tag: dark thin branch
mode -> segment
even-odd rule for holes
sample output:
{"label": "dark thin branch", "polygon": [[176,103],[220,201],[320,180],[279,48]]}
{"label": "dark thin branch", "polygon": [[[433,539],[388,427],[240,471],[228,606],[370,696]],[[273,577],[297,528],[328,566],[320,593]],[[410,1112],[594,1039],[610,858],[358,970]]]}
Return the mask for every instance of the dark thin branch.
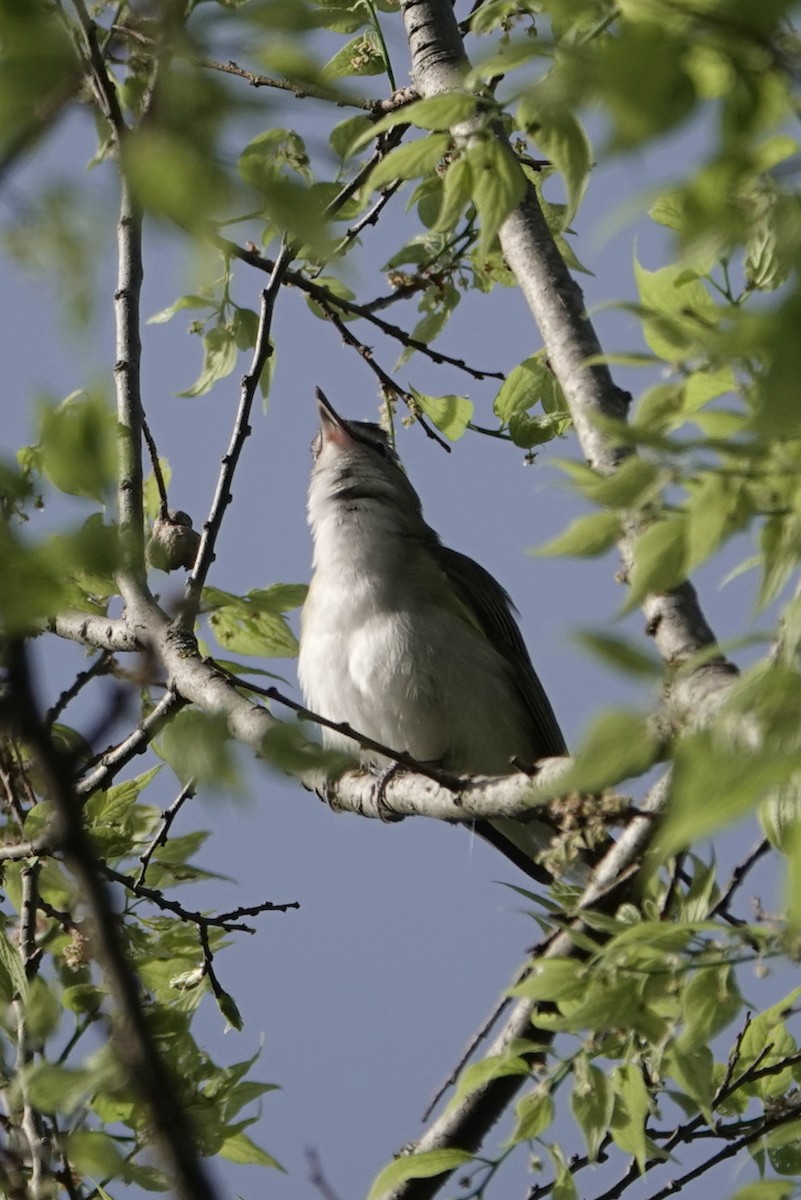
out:
{"label": "dark thin branch", "polygon": [[75,785],[75,794],[83,799],[87,798],[96,791],[109,786],[118,773],[137,755],[143,753],[165,725],[187,703],[174,691],[168,690],[155,707],[118,746],[102,755],[97,765],[78,779]]}
{"label": "dark thin branch", "polygon": [[732,897],[749,873],[760,859],[772,849],[767,838],[759,842],[745,859],[734,867],[729,881],[711,912],[709,916],[724,915],[729,906]]}
{"label": "dark thin branch", "polygon": [[[786,1111],[767,1117],[739,1139],[724,1146],[719,1152],[706,1158],[696,1166],[683,1174],[671,1180],[662,1188],[648,1196],[646,1200],[667,1200],[678,1193],[689,1183],[705,1174],[723,1162],[734,1157],[747,1147],[774,1130],[799,1119],[799,1107],[793,1106]],[[631,1184],[641,1179],[640,1171],[635,1170],[631,1177],[627,1175],[606,1191],[598,1195],[594,1200],[617,1200]],[[657,1164],[664,1165],[664,1160],[659,1159]]]}
{"label": "dark thin branch", "polygon": [[420,774],[451,790],[458,790],[461,780],[419,762],[407,753],[396,751],[356,731],[347,722],[335,722],[315,713],[283,694],[276,687],[266,687],[242,681],[222,667],[218,665],[217,669],[230,678],[235,685],[279,703],[288,708],[302,718],[350,738],[357,742],[361,749],[377,753],[415,773]]}
{"label": "dark thin branch", "polygon": [[99,102],[112,128],[115,137],[118,143],[125,133],[126,127],[115,84],[108,72],[103,52],[97,40],[97,27],[90,17],[83,0],[71,0],[77,13],[85,44],[93,82]]}
{"label": "dark thin branch", "polygon": [[148,867],[153,855],[158,848],[166,843],[172,825],[184,803],[196,795],[195,780],[190,780],[181,790],[179,794],[170,806],[162,813],[162,821],[157,833],[139,859],[141,866],[136,878],[136,885],[141,886],[144,882]]}
{"label": "dark thin branch", "polygon": [[86,906],[93,948],[99,960],[115,1009],[112,1025],[113,1044],[135,1088],[150,1110],[153,1141],[170,1172],[181,1200],[217,1200],[217,1194],[202,1164],[187,1116],[173,1078],[159,1054],[142,1007],[138,985],[120,943],[118,920],[81,818],[81,806],[69,783],[73,773],[73,763],[50,741],[34,700],[25,646],[16,641],[8,647],[8,672],[13,704],[7,706],[6,720],[12,722],[35,756],[48,797],[54,808],[53,839],[61,848]]}
{"label": "dark thin branch", "polygon": [[291,246],[284,240],[277,260],[272,266],[269,283],[262,292],[259,325],[250,369],[242,380],[240,401],[227,451],[223,457],[216,490],[208,518],[204,525],[197,557],[193,568],[187,580],[181,623],[186,630],[192,627],[199,608],[202,591],[208,572],[215,557],[215,547],[225,511],[231,500],[233,479],[244,444],[251,431],[250,414],[262,372],[271,353],[270,332],[275,302],[292,256]]}
{"label": "dark thin branch", "polygon": [[376,225],[383,210],[401,186],[401,182],[396,182],[382,189],[376,202],[359,218],[347,230],[341,241],[337,245],[334,252],[334,256],[342,256],[363,230],[368,227]]}
{"label": "dark thin branch", "polygon": [[428,437],[435,441],[450,454],[451,448],[446,441],[435,432],[421,414],[413,396],[398,385],[392,378],[375,360],[372,349],[359,340],[326,302],[320,301],[321,306],[345,343],[353,348],[378,378],[384,391],[401,399],[409,408]]}
{"label": "dark thin branch", "polygon": [[339,1196],[331,1186],[325,1175],[319,1155],[315,1150],[309,1149],[305,1152],[309,1175],[309,1181],[318,1192],[323,1200],[340,1200]]}
{"label": "dark thin branch", "polygon": [[[14,1002],[17,1042],[15,1071],[20,1084],[22,1108],[20,1126],[27,1145],[30,1171],[29,1193],[34,1199],[40,1196],[50,1169],[49,1147],[43,1115],[30,1103],[27,1086],[27,1071],[33,1062],[35,1054],[27,1023],[28,1011],[27,996],[16,996]],[[37,913],[39,898],[38,883],[41,865],[37,860],[24,866],[21,872],[21,898],[18,949],[27,982],[33,981],[40,965],[42,953],[36,942]]]}
{"label": "dark thin branch", "polygon": [[266,912],[283,912],[300,907],[298,901],[279,903],[266,901],[258,905],[250,906],[242,906],[224,913],[211,915],[188,908],[178,902],[168,899],[161,890],[139,883],[137,878],[119,871],[101,862],[97,869],[109,880],[119,884],[137,898],[147,900],[163,911],[170,912],[184,920],[200,927],[204,926],[223,929],[226,933],[236,931],[254,934],[256,929],[241,922],[244,917],[256,916]]}
{"label": "dark thin branch", "polygon": [[146,418],[143,411],[142,416],[142,432],[147,446],[153,473],[159,495],[159,514],[162,520],[168,521],[170,517],[167,492],[159,458],[157,447]]}
{"label": "dark thin branch", "polygon": [[[330,290],[309,280],[300,271],[286,271],[285,282],[304,292],[319,303],[328,303],[334,307],[367,320],[386,335],[423,354],[437,364],[446,364],[456,367],[479,381],[486,378],[505,379],[503,371],[479,370],[467,365],[464,360],[453,357],[433,349],[427,344],[412,337],[401,328],[382,319],[358,303],[333,294]],[[226,239],[218,238],[217,242],[226,253],[263,271],[272,271],[274,264],[272,260]]]}
{"label": "dark thin branch", "polygon": [[108,673],[112,670],[114,663],[113,657],[109,651],[105,650],[98,657],[91,666],[84,671],[79,673],[71,685],[61,693],[56,702],[45,715],[45,722],[49,729],[58,719],[71,701],[76,698],[83,688],[94,679]]}
{"label": "dark thin branch", "polygon": [[364,97],[350,96],[343,95],[332,88],[330,91],[307,84],[301,84],[285,78],[268,76],[252,72],[230,60],[224,63],[216,60],[204,59],[197,64],[208,69],[228,74],[244,79],[254,88],[268,87],[289,92],[297,98],[306,98],[319,99],[329,102],[334,101],[338,107],[356,107],[371,113],[380,107],[381,101]]}

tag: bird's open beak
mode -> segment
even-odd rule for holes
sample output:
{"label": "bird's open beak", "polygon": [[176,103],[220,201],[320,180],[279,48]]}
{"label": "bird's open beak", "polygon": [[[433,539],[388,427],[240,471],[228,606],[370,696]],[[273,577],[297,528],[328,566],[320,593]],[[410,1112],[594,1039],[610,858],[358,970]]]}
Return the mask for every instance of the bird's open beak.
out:
{"label": "bird's open beak", "polygon": [[353,438],[347,423],[335,410],[321,389],[317,386],[316,393],[321,434],[324,441],[332,441],[342,445],[353,442]]}

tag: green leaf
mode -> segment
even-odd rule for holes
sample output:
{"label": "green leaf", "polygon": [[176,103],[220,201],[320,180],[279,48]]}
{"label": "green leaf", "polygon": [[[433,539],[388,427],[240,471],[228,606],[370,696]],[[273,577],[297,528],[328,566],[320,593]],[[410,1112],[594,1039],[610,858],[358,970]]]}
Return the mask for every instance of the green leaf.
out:
{"label": "green leaf", "polygon": [[[793,773],[801,768],[801,755],[798,751],[782,754],[774,750],[757,752],[746,748],[735,748],[725,734],[717,735],[710,729],[684,737],[678,742],[674,754],[674,769],[671,788],[671,802],[657,837],[661,852],[668,855],[697,842],[753,809],[768,790],[786,782]],[[704,796],[705,804],[698,805],[698,796]]]}
{"label": "green leaf", "polygon": [[101,825],[114,825],[128,818],[140,794],[160,772],[161,766],[156,766],[132,779],[112,786],[108,790],[94,794],[87,802],[85,809],[90,827]]}
{"label": "green leaf", "polygon": [[371,76],[385,73],[387,66],[381,46],[377,36],[371,29],[348,41],[323,67],[323,76],[330,81],[352,76]]}
{"label": "green leaf", "polygon": [[240,1032],[243,1028],[243,1022],[240,1011],[234,999],[228,992],[222,990],[214,993],[216,1002],[221,1013],[231,1028]]}
{"label": "green leaf", "polygon": [[458,1106],[462,1099],[482,1087],[492,1080],[512,1075],[529,1076],[530,1068],[524,1059],[512,1054],[490,1056],[470,1064],[461,1071],[454,1096],[450,1103],[452,1107]]}
{"label": "green leaf", "polygon": [[347,118],[334,127],[329,136],[329,142],[336,155],[343,161],[356,151],[361,142],[362,136],[370,134],[374,127],[373,122],[366,115],[357,115]]}
{"label": "green leaf", "polygon": [[139,202],[144,208],[182,227],[205,232],[204,223],[223,207],[230,194],[230,185],[225,173],[203,143],[193,144],[185,129],[171,131],[151,123],[134,129],[125,139],[121,151],[123,168]]}
{"label": "green leaf", "polygon": [[555,1108],[553,1098],[548,1090],[537,1089],[522,1098],[515,1106],[516,1124],[507,1144],[512,1145],[538,1137],[554,1122]]}
{"label": "green leaf", "polygon": [[565,532],[535,550],[528,552],[538,556],[562,556],[593,557],[604,553],[616,543],[621,533],[621,519],[616,513],[604,511],[576,518]]}
{"label": "green leaf", "polygon": [[614,1107],[614,1093],[603,1071],[591,1064],[584,1065],[580,1070],[577,1062],[576,1078],[571,1096],[571,1108],[573,1115],[581,1129],[587,1145],[588,1156],[591,1162],[596,1162],[602,1144],[609,1130]]}
{"label": "green leaf", "polygon": [[489,252],[500,227],[513,208],[521,201],[526,189],[526,181],[518,161],[510,149],[504,144],[494,139],[470,145],[464,153],[470,167],[473,199],[481,221],[481,229],[477,252],[480,256]]}
{"label": "green leaf", "polygon": [[440,396],[430,396],[420,393],[412,387],[411,392],[424,414],[429,417],[437,428],[451,441],[456,441],[462,436],[473,416],[474,405],[468,398],[456,395]]}
{"label": "green leaf", "polygon": [[732,1195],[731,1200],[792,1200],[797,1191],[797,1181],[791,1180],[769,1180],[765,1179],[745,1185]]}
{"label": "green leaf", "polygon": [[236,340],[232,331],[227,325],[221,323],[215,326],[206,333],[203,339],[204,349],[204,360],[202,369],[198,378],[190,388],[177,394],[182,398],[191,398],[205,394],[221,379],[232,373],[236,366],[238,354]]}
{"label": "green leaf", "polygon": [[78,984],[65,988],[62,994],[61,1001],[64,1008],[71,1011],[84,1014],[97,1012],[106,999],[106,993],[94,985],[88,984]]}
{"label": "green leaf", "polygon": [[26,1074],[25,1083],[28,1101],[42,1112],[71,1114],[84,1104],[87,1098],[97,1087],[98,1081],[96,1073],[85,1069],[77,1070],[46,1062],[37,1062]]}
{"label": "green leaf", "polygon": [[258,191],[268,193],[279,177],[289,178],[288,171],[298,176],[309,185],[314,178],[309,165],[309,158],[304,141],[296,131],[275,127],[263,132],[249,142],[240,155],[238,162],[238,170],[244,182]]}
{"label": "green leaf", "polygon": [[669,515],[647,527],[636,540],[633,555],[633,564],[630,574],[630,591],[625,607],[626,612],[631,610],[650,594],[664,592],[674,588],[686,578],[686,546],[687,520],[681,515]]}
{"label": "green leaf", "polygon": [[624,1153],[630,1154],[636,1159],[640,1172],[644,1171],[649,1152],[649,1143],[644,1127],[650,1114],[650,1097],[642,1075],[642,1068],[635,1064],[625,1064],[614,1069],[610,1078],[615,1100],[610,1132],[615,1143]]}
{"label": "green leaf", "polygon": [[183,784],[193,780],[237,791],[239,783],[230,748],[230,738],[225,717],[221,714],[209,714],[196,709],[186,709],[176,714],[154,743],[155,751],[171,766]]}
{"label": "green leaf", "polygon": [[642,304],[646,310],[643,331],[646,342],[656,355],[669,363],[679,362],[702,349],[720,320],[720,311],[702,282],[676,263],[650,272],[635,261],[635,275]]}
{"label": "green leaf", "polygon": [[39,419],[39,443],[42,470],[51,483],[62,492],[104,501],[116,479],[117,463],[117,431],[115,417],[101,395],[76,391],[56,407],[41,407]]}
{"label": "green leaf", "polygon": [[714,1064],[714,1057],[708,1046],[698,1046],[691,1050],[682,1049],[678,1044],[674,1043],[667,1048],[663,1061],[663,1070],[671,1076],[698,1107],[707,1122],[711,1125],[713,1121],[711,1105],[716,1089],[713,1072]]}
{"label": "green leaf", "polygon": [[689,499],[685,510],[687,515],[686,548],[687,554],[686,569],[689,574],[714,554],[725,540],[745,525],[751,512],[742,480],[711,471],[705,473],[689,487]]}
{"label": "green leaf", "polygon": [[404,1182],[411,1179],[426,1179],[451,1171],[473,1160],[473,1156],[468,1152],[456,1149],[440,1149],[421,1153],[401,1156],[384,1168],[375,1179],[367,1196],[367,1200],[378,1200]]}
{"label": "green leaf", "polygon": [[84,1175],[92,1179],[114,1179],[126,1176],[126,1164],[111,1135],[100,1131],[75,1131],[64,1136],[65,1154],[72,1168],[79,1176]]}
{"label": "green leaf", "polygon": [[633,641],[623,637],[594,630],[584,630],[574,635],[576,641],[592,653],[601,661],[625,674],[635,677],[656,679],[662,676],[663,666],[657,657],[645,651]]}
{"label": "green leaf", "polygon": [[283,614],[288,610],[298,607],[306,597],[306,585],[277,584],[265,589],[254,589],[241,598],[212,588],[204,589],[204,604],[207,610],[211,609],[209,623],[219,644],[226,650],[238,654],[266,657],[295,657],[297,653],[297,641]]}
{"label": "green leaf", "polygon": [[147,320],[147,324],[160,324],[168,322],[178,312],[187,308],[194,309],[207,308],[215,310],[218,306],[217,301],[212,298],[194,294],[188,294],[179,298],[172,304],[156,313]]}
{"label": "green leaf", "polygon": [[517,113],[518,124],[530,132],[542,152],[562,175],[567,193],[567,202],[561,229],[568,228],[583,199],[592,166],[592,148],[586,132],[578,119],[568,107],[541,104],[535,91],[527,97],[523,97]]}
{"label": "green leaf", "polygon": [[609,710],[596,719],[581,744],[567,773],[559,779],[559,789],[574,789],[580,792],[596,792],[619,783],[626,778],[639,776],[651,767],[659,754],[659,748],[647,719],[638,714],[622,710]]}
{"label": "green leaf", "polygon": [[593,60],[593,73],[597,91],[613,123],[613,147],[618,150],[638,145],[653,136],[673,128],[688,118],[693,109],[696,92],[688,72],[686,46],[682,37],[669,30],[666,21],[653,20],[640,23],[623,22],[615,37],[603,39]]}
{"label": "green leaf", "polygon": [[402,124],[431,131],[450,130],[455,126],[469,119],[475,113],[479,100],[474,94],[453,91],[425,98],[403,106],[387,114],[374,124],[369,134],[365,131],[355,148],[359,148],[376,135]]}
{"label": "green leaf", "polygon": [[238,1164],[270,1167],[281,1171],[285,1170],[277,1160],[267,1152],[253,1142],[245,1133],[240,1131],[223,1142],[218,1153],[225,1159]]}
{"label": "green leaf", "polygon": [[567,432],[572,419],[567,415],[555,413],[538,418],[522,412],[512,414],[508,423],[509,433],[515,445],[521,448],[528,449],[546,443]]}
{"label": "green leaf", "polygon": [[16,998],[26,999],[28,992],[28,980],[22,962],[19,951],[11,942],[4,930],[0,929],[0,999],[7,1005]]}
{"label": "green leaf", "polygon": [[300,775],[312,771],[320,771],[334,777],[357,765],[355,753],[351,754],[342,751],[325,749],[305,736],[299,725],[288,722],[277,722],[269,728],[262,741],[262,756],[273,766],[289,774]]}
{"label": "green leaf", "polygon": [[544,1001],[556,1004],[563,999],[577,999],[584,995],[587,987],[587,967],[574,959],[549,958],[537,961],[532,971],[523,982],[510,989],[510,995],[524,997],[534,1001]]}
{"label": "green leaf", "polygon": [[507,423],[514,414],[528,410],[539,403],[543,389],[552,388],[553,373],[548,364],[545,355],[541,352],[526,359],[509,373],[497,393],[493,402],[493,411],[502,422]]}
{"label": "green leaf", "polygon": [[395,148],[378,163],[367,180],[366,191],[376,190],[397,180],[404,180],[426,175],[436,167],[448,147],[449,139],[446,134],[434,133],[426,137],[418,139]]}
{"label": "green leaf", "polygon": [[[758,1063],[759,1067],[776,1067],[785,1059],[798,1051],[796,1042],[785,1026],[785,1018],[793,1009],[801,993],[801,986],[794,989],[781,1000],[751,1020],[740,1040],[738,1066],[742,1072]],[[740,1085],[746,1093],[768,1101],[782,1096],[795,1081],[793,1067],[788,1067],[783,1070]]]}
{"label": "green leaf", "polygon": [[472,177],[470,165],[465,157],[461,155],[449,162],[443,181],[440,209],[432,229],[436,233],[447,233],[453,229],[472,196]]}
{"label": "green leaf", "polygon": [[713,1037],[733,1021],[742,1009],[742,1000],[732,968],[728,965],[699,969],[690,976],[682,991],[681,1004],[684,1027],[677,1044],[678,1053],[687,1053],[707,1046]]}

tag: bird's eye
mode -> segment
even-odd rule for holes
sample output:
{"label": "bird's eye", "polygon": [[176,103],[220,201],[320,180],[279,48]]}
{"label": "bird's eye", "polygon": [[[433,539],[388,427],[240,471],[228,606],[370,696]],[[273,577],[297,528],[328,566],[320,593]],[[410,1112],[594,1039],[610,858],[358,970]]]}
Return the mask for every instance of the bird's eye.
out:
{"label": "bird's eye", "polygon": [[389,450],[387,445],[381,441],[376,441],[373,445],[374,450],[384,459],[389,459]]}

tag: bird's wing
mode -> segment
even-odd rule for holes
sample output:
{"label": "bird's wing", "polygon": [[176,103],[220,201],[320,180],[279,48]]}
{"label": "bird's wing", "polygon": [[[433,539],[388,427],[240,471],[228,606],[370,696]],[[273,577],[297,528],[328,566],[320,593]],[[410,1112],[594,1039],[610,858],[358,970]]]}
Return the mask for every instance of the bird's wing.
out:
{"label": "bird's wing", "polygon": [[468,556],[441,546],[438,555],[442,567],[458,598],[496,649],[512,666],[515,683],[532,721],[533,731],[532,741],[536,746],[536,757],[567,755],[567,746],[548,698],[531,662],[523,637],[513,615],[514,607],[508,594],[486,570]]}

